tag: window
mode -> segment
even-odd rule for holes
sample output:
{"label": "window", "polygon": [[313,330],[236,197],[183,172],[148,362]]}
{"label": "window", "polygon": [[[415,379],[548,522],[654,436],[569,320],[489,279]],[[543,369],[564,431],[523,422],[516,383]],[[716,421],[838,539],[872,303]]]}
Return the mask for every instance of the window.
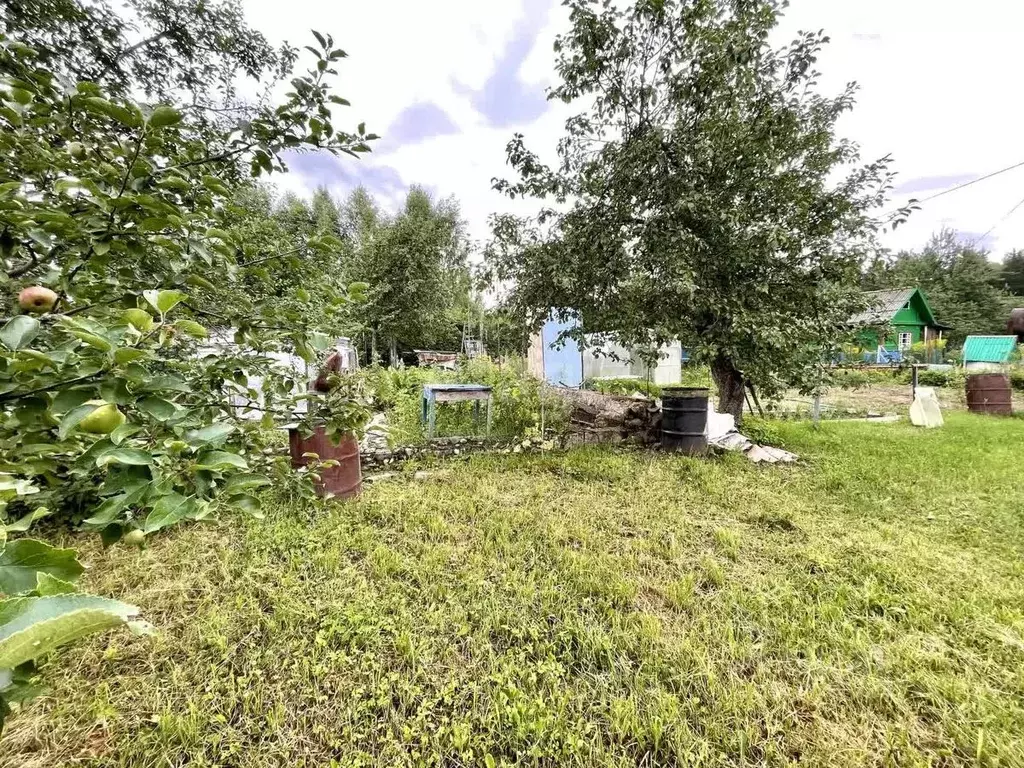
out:
{"label": "window", "polygon": [[913,339],[912,333],[908,332],[900,332],[898,338],[898,350],[906,350],[911,348]]}

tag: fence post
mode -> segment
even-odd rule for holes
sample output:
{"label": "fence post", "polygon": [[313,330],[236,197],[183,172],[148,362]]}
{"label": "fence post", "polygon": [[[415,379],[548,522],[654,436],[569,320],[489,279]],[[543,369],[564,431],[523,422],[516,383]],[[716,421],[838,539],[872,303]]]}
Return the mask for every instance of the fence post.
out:
{"label": "fence post", "polygon": [[821,410],[821,397],[820,393],[816,393],[812,405],[812,423],[815,428],[819,427]]}

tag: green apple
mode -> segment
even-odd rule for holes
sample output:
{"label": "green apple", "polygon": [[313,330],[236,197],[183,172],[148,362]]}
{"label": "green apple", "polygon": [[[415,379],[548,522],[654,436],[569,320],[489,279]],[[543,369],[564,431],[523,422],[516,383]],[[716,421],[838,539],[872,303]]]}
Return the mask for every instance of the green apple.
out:
{"label": "green apple", "polygon": [[38,314],[44,313],[50,311],[56,303],[58,297],[56,293],[50,289],[39,285],[27,287],[18,294],[18,302],[21,309],[28,312]]}
{"label": "green apple", "polygon": [[82,431],[94,434],[109,434],[126,421],[125,415],[113,404],[102,404],[80,422],[79,427]]}
{"label": "green apple", "polygon": [[145,533],[139,529],[134,529],[124,535],[123,539],[124,543],[141,547],[143,545],[145,538]]}

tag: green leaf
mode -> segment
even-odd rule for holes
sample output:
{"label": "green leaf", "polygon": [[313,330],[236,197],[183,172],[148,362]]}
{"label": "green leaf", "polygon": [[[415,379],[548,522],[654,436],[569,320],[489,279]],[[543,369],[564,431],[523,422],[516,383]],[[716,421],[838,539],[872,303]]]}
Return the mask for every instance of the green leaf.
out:
{"label": "green leaf", "polygon": [[124,525],[117,523],[111,523],[100,530],[101,541],[104,548],[108,548],[122,539],[125,533]]}
{"label": "green leaf", "polygon": [[5,498],[11,498],[12,491],[14,496],[24,496],[39,493],[39,488],[33,485],[30,480],[23,478],[16,478],[9,474],[5,473],[0,473],[0,495],[0,499]]}
{"label": "green leaf", "polygon": [[139,331],[143,333],[147,332],[153,327],[154,321],[153,317],[146,310],[139,308],[132,308],[125,310],[122,314],[122,320],[131,325]]}
{"label": "green leaf", "polygon": [[133,402],[136,397],[128,390],[126,381],[119,378],[112,378],[104,381],[100,386],[100,395],[102,399],[109,403],[113,403],[123,405]]}
{"label": "green leaf", "polygon": [[110,351],[114,346],[108,340],[98,335],[82,330],[74,328],[68,328],[69,332],[77,338],[89,345],[104,352]]}
{"label": "green leaf", "polygon": [[123,347],[116,350],[114,354],[114,359],[117,364],[122,365],[141,359],[146,358],[150,356],[147,350]]}
{"label": "green leaf", "polygon": [[244,458],[237,454],[224,451],[210,451],[199,455],[194,470],[205,470],[214,471],[233,468],[244,470],[248,469],[248,465]]}
{"label": "green leaf", "polygon": [[[59,549],[34,539],[18,539],[13,541],[9,541],[0,553],[0,592],[11,595],[29,591],[35,588],[38,572],[44,572],[65,580],[73,580],[85,570],[77,561],[75,551],[71,549]],[[0,668],[8,666],[0,663]]]}
{"label": "green leaf", "polygon": [[191,430],[185,433],[184,440],[194,447],[209,445],[213,446],[221,444],[236,429],[233,425],[223,422],[217,422],[195,430]]}
{"label": "green leaf", "polygon": [[40,323],[36,318],[25,315],[18,315],[9,320],[0,331],[0,341],[13,352],[28,345],[33,340],[40,330]]}
{"label": "green leaf", "polygon": [[239,474],[231,476],[225,486],[225,494],[232,495],[246,493],[256,488],[270,485],[272,481],[265,476],[257,474]]}
{"label": "green leaf", "polygon": [[94,96],[81,100],[88,110],[98,114],[102,114],[108,116],[129,127],[138,127],[141,123],[141,117],[137,109],[131,109],[118,105],[99,97]]}
{"label": "green leaf", "polygon": [[61,646],[85,636],[125,624],[139,614],[137,607],[114,600],[88,595],[54,595],[43,597],[23,597],[0,601],[0,668],[13,668],[44,655]]}
{"label": "green leaf", "polygon": [[72,409],[65,414],[60,423],[58,430],[58,437],[62,440],[75,430],[79,424],[102,404],[86,403]]}
{"label": "green leaf", "polygon": [[183,319],[175,322],[174,327],[195,338],[205,338],[209,335],[207,329],[199,323],[191,320]]}
{"label": "green leaf", "polygon": [[178,410],[174,403],[159,397],[153,396],[148,396],[139,401],[138,406],[139,410],[156,420],[163,422],[168,420],[175,416]]}
{"label": "green leaf", "polygon": [[49,516],[53,512],[46,507],[38,507],[30,513],[22,517],[15,522],[5,526],[7,532],[24,532],[29,530],[33,522],[39,519]]}
{"label": "green leaf", "polygon": [[209,228],[206,232],[207,237],[215,238],[227,243],[233,242],[230,234],[224,230],[217,228]]}
{"label": "green leaf", "polygon": [[212,292],[217,290],[217,287],[209,280],[199,275],[192,274],[186,277],[186,282],[190,285],[204,289]]}
{"label": "green leaf", "polygon": [[60,392],[55,396],[50,408],[50,411],[55,414],[64,413],[84,403],[95,395],[95,390],[89,388],[87,389],[67,389]]}
{"label": "green leaf", "polygon": [[160,188],[169,189],[177,192],[186,193],[192,191],[193,187],[189,182],[182,178],[177,176],[169,176],[160,181],[159,184]]}
{"label": "green leaf", "polygon": [[154,505],[152,510],[146,518],[143,529],[146,535],[179,522],[186,517],[194,504],[192,500],[177,493],[172,493],[159,498]]}
{"label": "green leaf", "polygon": [[141,450],[134,448],[122,446],[116,446],[100,455],[96,460],[97,467],[103,467],[112,464],[117,464],[139,466],[152,464],[153,460],[151,455]]}
{"label": "green leaf", "polygon": [[261,509],[261,502],[257,497],[250,495],[244,495],[232,499],[231,503],[242,511],[257,519],[263,519],[265,516]]}
{"label": "green leaf", "polygon": [[163,315],[170,311],[179,303],[187,297],[187,294],[176,290],[145,290],[143,295],[147,302]]}
{"label": "green leaf", "polygon": [[147,379],[143,382],[143,388],[147,391],[170,391],[183,392],[187,393],[192,391],[190,385],[182,379],[176,376],[169,374],[151,377]]}
{"label": "green leaf", "polygon": [[51,596],[55,595],[76,593],[78,590],[75,584],[59,578],[45,572],[37,573],[37,584],[34,591],[39,596]]}
{"label": "green leaf", "polygon": [[204,175],[202,178],[202,184],[212,191],[218,194],[226,197],[231,195],[231,190],[222,182],[218,178],[211,175]]}
{"label": "green leaf", "polygon": [[121,466],[110,469],[99,492],[103,495],[112,495],[120,493],[130,493],[141,487],[149,485],[153,480],[150,468],[143,466]]}
{"label": "green leaf", "polygon": [[158,128],[174,125],[181,121],[182,115],[176,110],[169,106],[159,106],[153,112],[149,119],[149,124],[151,127]]}
{"label": "green leaf", "polygon": [[126,506],[127,494],[121,494],[107,499],[98,507],[93,515],[83,521],[84,524],[92,526],[104,526],[114,521]]}
{"label": "green leaf", "polygon": [[109,435],[110,441],[115,445],[120,445],[126,438],[138,433],[143,428],[138,425],[127,422],[117,427]]}

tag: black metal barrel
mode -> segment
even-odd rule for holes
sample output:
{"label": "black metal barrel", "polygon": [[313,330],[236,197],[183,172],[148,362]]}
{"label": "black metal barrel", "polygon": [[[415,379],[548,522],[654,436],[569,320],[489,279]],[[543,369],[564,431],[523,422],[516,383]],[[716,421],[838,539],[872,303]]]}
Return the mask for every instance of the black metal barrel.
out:
{"label": "black metal barrel", "polygon": [[666,388],[662,390],[662,448],[691,455],[705,454],[707,447],[706,431],[709,397],[709,389],[705,388]]}

